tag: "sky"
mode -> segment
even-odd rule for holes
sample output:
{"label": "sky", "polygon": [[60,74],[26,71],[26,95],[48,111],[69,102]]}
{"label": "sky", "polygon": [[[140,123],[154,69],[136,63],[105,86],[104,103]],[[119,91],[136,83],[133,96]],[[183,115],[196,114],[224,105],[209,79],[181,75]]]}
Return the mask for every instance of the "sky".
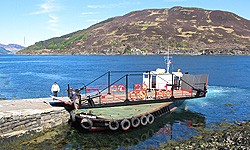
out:
{"label": "sky", "polygon": [[121,16],[133,11],[136,11],[146,9],[154,9],[171,8],[175,6],[203,8],[209,10],[219,10],[232,12],[250,21],[250,0],[0,0],[0,43],[5,45],[10,44],[18,44],[24,46],[34,45],[37,42],[64,35],[69,33],[87,28],[94,24],[112,17]]}

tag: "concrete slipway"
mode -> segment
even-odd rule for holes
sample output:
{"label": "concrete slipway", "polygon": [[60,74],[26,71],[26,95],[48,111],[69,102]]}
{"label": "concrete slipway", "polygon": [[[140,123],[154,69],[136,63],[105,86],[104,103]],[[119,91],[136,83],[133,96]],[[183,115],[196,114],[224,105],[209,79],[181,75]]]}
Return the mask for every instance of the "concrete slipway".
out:
{"label": "concrete slipway", "polygon": [[1,100],[0,103],[0,137],[9,137],[18,135],[26,133],[28,131],[43,131],[50,128],[60,125],[66,122],[67,122],[70,117],[68,112],[63,108],[65,107],[53,107],[43,101],[49,101],[53,99],[51,98],[35,98],[33,99],[8,100]]}

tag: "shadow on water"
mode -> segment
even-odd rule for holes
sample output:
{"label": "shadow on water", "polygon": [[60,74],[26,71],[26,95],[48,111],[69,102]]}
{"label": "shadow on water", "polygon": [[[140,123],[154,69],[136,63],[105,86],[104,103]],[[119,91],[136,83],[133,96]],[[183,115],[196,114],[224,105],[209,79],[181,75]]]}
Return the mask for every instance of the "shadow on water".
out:
{"label": "shadow on water", "polygon": [[194,127],[206,127],[205,115],[189,111],[186,111],[180,108],[179,108],[172,113],[158,118],[157,118],[153,124],[145,126],[141,126],[137,128],[132,128],[127,131],[117,130],[119,131],[113,131],[107,130],[90,132],[84,131],[78,126],[69,123],[50,130],[46,132],[35,134],[30,133],[29,136],[25,136],[22,140],[19,138],[19,142],[12,139],[8,141],[0,141],[8,143],[10,144],[0,145],[0,148],[13,147],[13,146],[21,148],[30,149],[36,148],[39,149],[90,149],[94,148],[99,149],[135,149],[156,148],[160,148],[162,143],[166,144],[169,140],[178,141],[183,139],[187,139],[195,135]]}

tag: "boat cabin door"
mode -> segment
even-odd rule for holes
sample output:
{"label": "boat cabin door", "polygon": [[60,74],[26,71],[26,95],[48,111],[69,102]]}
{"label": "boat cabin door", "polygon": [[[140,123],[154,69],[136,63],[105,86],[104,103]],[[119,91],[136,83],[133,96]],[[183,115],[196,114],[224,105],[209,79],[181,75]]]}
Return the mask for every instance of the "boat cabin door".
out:
{"label": "boat cabin door", "polygon": [[153,89],[157,88],[156,87],[156,76],[154,75],[152,75],[148,73],[144,73],[143,76],[143,84],[146,84],[148,88]]}
{"label": "boat cabin door", "polygon": [[156,76],[155,75],[151,75],[152,79],[151,81],[153,82],[151,82],[152,84],[151,88],[155,89],[156,87]]}

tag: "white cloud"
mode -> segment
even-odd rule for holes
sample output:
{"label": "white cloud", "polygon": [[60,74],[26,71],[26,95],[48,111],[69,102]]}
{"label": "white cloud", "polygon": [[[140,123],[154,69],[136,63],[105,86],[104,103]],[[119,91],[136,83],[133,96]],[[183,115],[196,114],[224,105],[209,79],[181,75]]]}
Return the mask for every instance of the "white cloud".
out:
{"label": "white cloud", "polygon": [[57,23],[59,21],[58,17],[55,16],[51,14],[49,14],[50,19],[49,22],[50,23]]}
{"label": "white cloud", "polygon": [[109,6],[107,5],[88,5],[89,8],[109,8]]}
{"label": "white cloud", "polygon": [[133,5],[138,5],[142,3],[139,2],[125,2],[121,3],[113,4],[97,5],[88,5],[89,8],[108,8],[121,7],[125,7]]}
{"label": "white cloud", "polygon": [[57,23],[59,22],[59,18],[56,16],[51,14],[47,15],[50,17],[49,22],[48,20],[49,24],[47,28],[48,29],[55,32],[55,35],[58,36],[61,32],[61,30],[57,27],[61,26]]}
{"label": "white cloud", "polygon": [[48,15],[49,19],[48,20],[48,24],[47,29],[53,31],[56,37],[57,36],[61,33],[61,30],[57,28],[61,25],[58,24],[59,20],[59,17],[56,16],[50,13],[55,12],[61,10],[62,8],[57,2],[56,4],[56,0],[45,0],[43,4],[39,4],[38,7],[39,5],[39,10],[28,14],[29,15],[37,15],[44,14]]}
{"label": "white cloud", "polygon": [[41,14],[48,13],[60,10],[61,8],[57,3],[56,5],[55,0],[46,0],[45,3],[38,5],[40,8],[40,10],[39,10],[28,14],[31,15],[36,15]]}
{"label": "white cloud", "polygon": [[83,12],[82,15],[89,15],[94,14],[98,14],[100,12]]}

